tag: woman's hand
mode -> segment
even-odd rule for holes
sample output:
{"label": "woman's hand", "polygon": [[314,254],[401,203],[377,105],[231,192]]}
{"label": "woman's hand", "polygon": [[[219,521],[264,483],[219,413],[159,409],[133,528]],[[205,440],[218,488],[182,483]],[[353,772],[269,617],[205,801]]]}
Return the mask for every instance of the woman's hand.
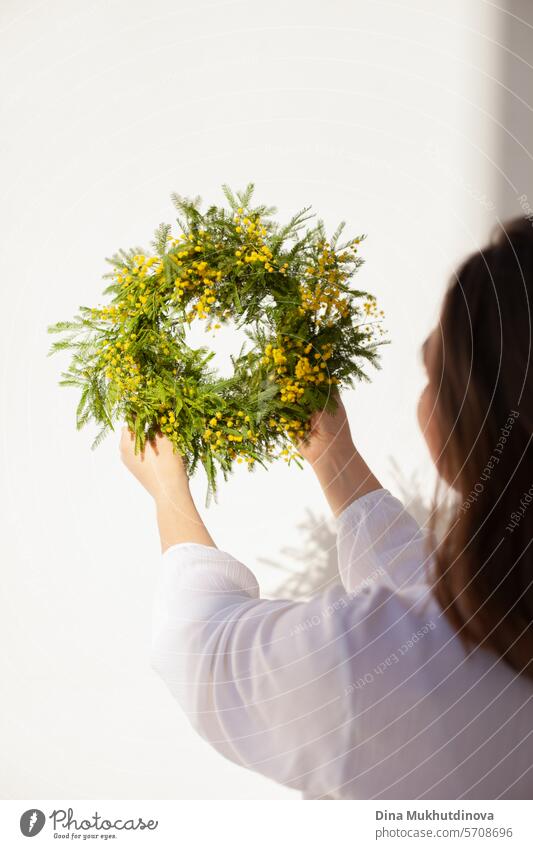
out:
{"label": "woman's hand", "polygon": [[336,409],[332,414],[324,410],[314,413],[310,420],[311,426],[310,432],[305,440],[299,443],[298,449],[304,458],[313,466],[317,463],[326,459],[333,453],[337,455],[344,455],[348,458],[355,450],[344,405],[337,393],[336,397],[338,404]]}
{"label": "woman's hand", "polygon": [[298,449],[302,455],[312,466],[334,515],[338,517],[350,503],[371,491],[378,489],[382,486],[359,454],[352,439],[345,408],[339,396],[337,395],[338,406],[333,413],[322,411],[314,414],[311,420],[311,430],[306,439],[299,444]]}
{"label": "woman's hand", "polygon": [[174,452],[172,444],[166,437],[157,436],[155,440],[146,444],[143,453],[135,454],[135,439],[131,431],[125,427],[122,432],[120,447],[123,462],[155,500],[162,552],[166,551],[171,546],[182,543],[194,543],[214,547],[215,544],[196,508],[190,492],[188,478],[182,457]]}
{"label": "woman's hand", "polygon": [[120,446],[121,458],[126,466],[156,501],[162,498],[176,496],[181,489],[188,488],[188,480],[182,457],[174,452],[172,444],[166,437],[157,436],[153,442],[147,442],[142,453],[135,453],[135,441],[134,434],[125,426],[122,431]]}

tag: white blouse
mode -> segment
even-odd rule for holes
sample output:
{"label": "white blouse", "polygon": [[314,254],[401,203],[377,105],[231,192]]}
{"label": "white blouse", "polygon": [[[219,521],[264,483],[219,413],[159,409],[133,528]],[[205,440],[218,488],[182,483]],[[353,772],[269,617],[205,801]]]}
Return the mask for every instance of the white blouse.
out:
{"label": "white blouse", "polygon": [[153,665],[185,712],[196,730],[227,758],[304,793],[307,798],[450,799],[533,798],[533,681],[517,674],[496,655],[479,647],[468,656],[430,591],[426,578],[427,556],[425,534],[389,491],[378,489],[354,501],[337,519],[339,572],[342,583],[305,602],[260,599],[258,583],[250,570],[228,553],[198,544],[176,544],[164,554],[154,602]]}

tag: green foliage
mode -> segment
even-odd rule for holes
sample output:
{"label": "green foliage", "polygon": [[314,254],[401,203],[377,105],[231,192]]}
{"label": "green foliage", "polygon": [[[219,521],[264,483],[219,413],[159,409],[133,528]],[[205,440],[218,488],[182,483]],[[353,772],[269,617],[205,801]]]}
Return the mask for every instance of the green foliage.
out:
{"label": "green foliage", "polygon": [[[208,493],[215,491],[217,468],[226,476],[234,462],[265,465],[279,455],[299,465],[298,443],[307,435],[311,413],[335,406],[333,386],[351,386],[356,379],[367,379],[365,364],[377,365],[377,348],[381,342],[381,316],[373,295],[351,288],[351,279],[362,263],[357,251],[363,236],[338,246],[344,223],[328,242],[322,222],[306,227],[312,216],[307,206],[282,227],[274,221],[275,208],[252,205],[253,183],[242,192],[233,193],[229,187],[222,186],[230,210],[212,205],[202,213],[200,198],[189,199],[173,194],[180,232],[174,237],[170,226],[162,223],[156,231],[150,255],[139,249],[121,250],[109,259],[108,305],[96,308],[81,307],[73,321],[62,321],[48,329],[62,337],[52,345],[51,352],[70,350],[73,358],[60,383],[82,390],[75,417],[78,429],[93,420],[102,427],[94,443],[95,447],[118,421],[124,421],[135,434],[137,451],[159,431],[166,435],[185,459],[190,474],[202,462],[208,478]],[[186,342],[186,330],[194,321],[201,321],[211,333],[229,323],[244,329],[248,342],[233,359],[234,374],[223,380],[211,366],[212,353],[207,346],[193,349]]]}

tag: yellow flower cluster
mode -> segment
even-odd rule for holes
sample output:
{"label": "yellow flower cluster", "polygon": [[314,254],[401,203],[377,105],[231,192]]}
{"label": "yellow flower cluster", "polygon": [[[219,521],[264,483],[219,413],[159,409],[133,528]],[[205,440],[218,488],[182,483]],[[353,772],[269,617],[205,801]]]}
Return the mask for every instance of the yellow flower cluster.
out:
{"label": "yellow flower cluster", "polygon": [[128,339],[102,345],[99,350],[105,366],[105,374],[109,381],[113,381],[120,390],[131,394],[130,400],[135,400],[139,389],[143,383],[143,377],[137,364],[132,355],[127,352],[132,343]]}
{"label": "yellow flower cluster", "polygon": [[[281,434],[285,434],[294,444],[298,444],[306,435],[310,428],[310,423],[295,419],[291,420],[281,415],[278,420],[271,418],[269,421],[269,426]],[[283,448],[279,455],[288,461],[289,459],[302,456],[297,451],[286,448]]]}
{"label": "yellow flower cluster", "polygon": [[121,316],[122,311],[116,305],[112,305],[101,308],[103,309],[93,308],[91,311],[92,317],[104,321],[114,322],[118,320]]}
{"label": "yellow flower cluster", "polygon": [[280,386],[280,398],[282,402],[296,403],[303,396],[306,384],[321,384],[332,385],[338,383],[337,378],[329,376],[327,372],[327,362],[332,356],[332,344],[322,344],[319,350],[313,351],[313,343],[305,343],[301,340],[282,337],[275,346],[270,343],[266,345],[262,359],[262,363],[272,369],[274,378]]}
{"label": "yellow flower cluster", "polygon": [[203,437],[212,451],[227,453],[232,459],[236,458],[239,463],[245,461],[252,467],[256,459],[250,452],[250,448],[257,444],[257,436],[254,432],[249,415],[240,410],[232,417],[224,418],[222,413],[218,411],[209,419],[204,422],[205,426]]}
{"label": "yellow flower cluster", "polygon": [[153,286],[154,281],[163,270],[163,263],[159,257],[147,257],[143,255],[134,255],[131,268],[124,266],[116,271],[114,275],[117,284],[125,290],[124,296],[118,305],[112,304],[101,309],[93,309],[91,313],[93,318],[114,323],[124,324],[128,317],[137,315],[148,311],[149,294]]}
{"label": "yellow flower cluster", "polygon": [[133,256],[133,265],[131,269],[124,267],[117,273],[117,282],[125,286],[131,284],[136,278],[141,280],[149,275],[149,273],[159,273],[163,266],[160,257],[150,257],[148,258],[143,254]]}
{"label": "yellow flower cluster", "polygon": [[306,312],[321,313],[323,318],[330,317],[334,313],[344,317],[350,313],[350,306],[348,300],[344,295],[341,287],[350,278],[350,272],[343,268],[343,263],[353,260],[357,251],[352,245],[358,244],[358,240],[354,240],[351,244],[351,249],[337,255],[329,243],[325,242],[320,245],[320,251],[315,264],[307,267],[306,271],[307,279],[302,282],[300,286],[301,305],[299,311],[303,316]]}
{"label": "yellow flower cluster", "polygon": [[266,345],[262,361],[266,365],[273,365],[278,374],[283,374],[286,370],[287,356],[282,344],[285,344],[287,349],[293,346],[294,342],[290,339],[286,339],[281,342],[279,347],[275,347],[270,343]]}
{"label": "yellow flower cluster", "polygon": [[183,290],[188,287],[197,288],[201,287],[201,292],[193,308],[187,315],[188,320],[190,321],[197,317],[201,319],[207,318],[209,313],[213,310],[217,300],[215,288],[217,282],[221,280],[222,276],[222,272],[215,269],[209,268],[206,261],[194,261],[191,266],[184,271],[184,277],[180,278],[176,281],[176,293],[179,299],[183,294]]}
{"label": "yellow flower cluster", "polygon": [[307,312],[311,312],[317,314],[322,311],[323,317],[330,317],[335,312],[340,316],[344,317],[348,315],[350,309],[346,298],[342,296],[342,292],[336,285],[326,282],[319,282],[312,284],[305,282],[300,285],[301,306],[299,311],[302,315]]}
{"label": "yellow flower cluster", "polygon": [[[237,268],[246,264],[263,263],[266,271],[271,273],[275,270],[272,263],[273,253],[264,241],[267,231],[258,215],[252,218],[245,216],[243,208],[239,208],[234,217],[235,231],[242,239],[242,245],[235,250]],[[282,274],[286,273],[288,265],[284,263],[279,269]]]}
{"label": "yellow flower cluster", "polygon": [[[185,295],[191,293],[196,300],[192,308],[187,312],[187,320],[191,321],[196,318],[205,319],[214,310],[217,299],[215,286],[222,278],[222,272],[209,266],[208,262],[204,259],[192,259],[197,255],[213,249],[214,243],[207,234],[205,230],[199,230],[197,238],[190,235],[181,234],[176,238],[172,239],[171,243],[175,249],[170,251],[168,255],[177,272],[174,287],[174,294],[179,303]],[[216,328],[221,327],[217,323]]]}
{"label": "yellow flower cluster", "polygon": [[309,422],[303,422],[299,420],[287,420],[282,416],[280,420],[288,437],[295,442],[301,440],[309,430],[310,426]]}
{"label": "yellow flower cluster", "polygon": [[367,300],[363,302],[363,310],[366,316],[371,319],[380,320],[384,315],[384,311],[378,309],[377,302],[374,296],[367,296]]}
{"label": "yellow flower cluster", "polygon": [[159,423],[161,432],[170,438],[178,436],[178,427],[175,414],[173,410],[164,407],[164,405],[161,405],[160,410]]}

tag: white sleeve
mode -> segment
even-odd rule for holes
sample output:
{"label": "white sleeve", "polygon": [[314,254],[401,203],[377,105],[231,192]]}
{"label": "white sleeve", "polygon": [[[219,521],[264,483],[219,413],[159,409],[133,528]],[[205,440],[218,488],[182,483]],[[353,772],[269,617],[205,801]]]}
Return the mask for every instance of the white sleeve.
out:
{"label": "white sleeve", "polygon": [[397,498],[386,489],[380,488],[365,495],[350,504],[337,519],[337,544],[339,573],[346,592],[354,593],[379,579],[385,579],[400,589],[411,583],[424,583],[428,557],[427,536]]}
{"label": "white sleeve", "polygon": [[289,786],[317,795],[339,784],[346,752],[358,743],[359,725],[354,720],[354,701],[346,696],[353,684],[354,670],[367,670],[375,662],[366,646],[365,620],[375,599],[369,592],[350,600],[339,585],[308,602],[260,600],[257,581],[249,569],[229,554],[198,544],[179,544],[164,553],[154,601],[152,664],[183,708],[194,728],[225,757]]}

